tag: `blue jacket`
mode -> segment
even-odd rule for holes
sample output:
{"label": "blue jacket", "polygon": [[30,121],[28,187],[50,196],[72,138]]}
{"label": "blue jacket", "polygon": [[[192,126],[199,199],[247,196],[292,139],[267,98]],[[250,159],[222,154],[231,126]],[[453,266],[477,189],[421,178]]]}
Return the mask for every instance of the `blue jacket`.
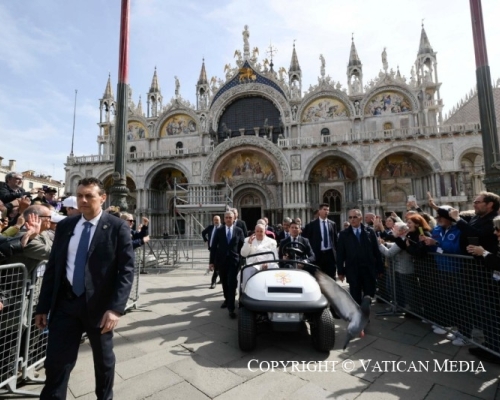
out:
{"label": "blue jacket", "polygon": [[436,226],[432,231],[432,238],[438,242],[437,247],[443,249],[443,254],[439,253],[436,256],[437,269],[440,271],[451,272],[459,272],[461,265],[461,260],[462,259],[448,256],[445,254],[461,254],[460,241],[461,232],[456,225],[452,225],[446,230],[440,226]]}

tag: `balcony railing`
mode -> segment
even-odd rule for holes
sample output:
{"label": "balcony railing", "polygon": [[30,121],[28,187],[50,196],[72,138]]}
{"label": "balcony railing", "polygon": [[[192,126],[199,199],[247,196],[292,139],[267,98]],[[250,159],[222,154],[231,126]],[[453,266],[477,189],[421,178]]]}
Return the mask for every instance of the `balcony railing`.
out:
{"label": "balcony railing", "polygon": [[[367,142],[393,140],[399,140],[425,138],[432,136],[462,134],[474,132],[479,132],[481,128],[479,123],[462,123],[442,126],[417,127],[413,127],[398,129],[389,129],[377,131],[359,132],[348,131],[344,133],[335,133],[331,135],[322,135],[318,137],[280,138],[277,141],[277,146],[284,149],[316,146],[339,145]],[[189,148],[182,148],[166,150],[155,150],[143,152],[135,152],[127,154],[127,161],[133,161],[203,155],[209,154],[214,149],[213,145],[204,146]],[[67,162],[71,165],[110,162],[114,162],[114,155],[89,155],[91,156],[72,157],[68,157]]]}
{"label": "balcony railing", "polygon": [[[157,150],[142,152],[132,152],[127,154],[127,161],[133,161],[153,159],[164,158],[171,158],[183,156],[189,156],[204,155],[210,153],[214,148],[213,144],[207,146],[203,146],[191,148],[181,148],[166,150]],[[114,162],[114,154],[109,155],[95,155],[75,157],[68,157],[67,162],[72,165],[79,164]]]}
{"label": "balcony railing", "polygon": [[458,133],[475,132],[480,131],[480,123],[463,123],[444,126],[414,127],[399,129],[388,129],[379,131],[355,132],[336,133],[331,135],[322,135],[318,137],[292,138],[280,138],[277,145],[282,148],[306,147],[333,144],[348,144],[362,142],[382,141],[387,140],[406,139]]}

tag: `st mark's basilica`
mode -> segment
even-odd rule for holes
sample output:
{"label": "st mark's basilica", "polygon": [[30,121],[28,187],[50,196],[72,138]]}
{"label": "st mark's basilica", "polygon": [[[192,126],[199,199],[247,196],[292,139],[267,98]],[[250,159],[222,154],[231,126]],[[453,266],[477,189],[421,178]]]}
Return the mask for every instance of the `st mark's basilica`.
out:
{"label": "st mark's basilica", "polygon": [[[289,69],[274,66],[271,59],[259,59],[258,48],[250,45],[249,28],[244,26],[242,48],[234,52],[236,66],[224,65],[224,79],[208,79],[203,61],[196,87],[196,104],[191,104],[180,96],[180,82],[176,77],[175,96],[165,105],[155,69],[146,102],[140,100],[135,104],[129,89],[127,139],[127,180],[129,209],[137,215],[148,215],[151,221],[150,235],[159,236],[164,232],[192,235],[211,222],[213,214],[223,212],[227,205],[240,209],[240,217],[251,227],[260,216],[267,216],[272,224],[280,223],[284,216],[299,217],[305,222],[310,220],[314,209],[322,202],[330,203],[330,219],[340,223],[346,219],[347,210],[355,207],[380,214],[392,210],[400,212],[406,209],[407,195],[414,195],[425,210],[427,190],[433,194],[438,204],[450,204],[462,210],[472,208],[472,197],[483,189],[482,146],[476,93],[472,90],[444,119],[436,54],[422,25],[420,39],[415,38],[416,58],[408,79],[388,65],[386,49],[382,52],[381,69],[376,77],[364,77],[362,64],[353,39],[347,59],[346,82],[335,82],[325,72],[325,58],[319,54],[319,80],[307,89],[302,79],[299,50],[291,46]],[[68,157],[66,165],[66,192],[74,193],[79,180],[86,176],[97,176],[110,188],[114,169],[115,100],[109,77],[100,104],[100,114],[97,155]],[[493,94],[499,103],[500,88],[496,87]]]}

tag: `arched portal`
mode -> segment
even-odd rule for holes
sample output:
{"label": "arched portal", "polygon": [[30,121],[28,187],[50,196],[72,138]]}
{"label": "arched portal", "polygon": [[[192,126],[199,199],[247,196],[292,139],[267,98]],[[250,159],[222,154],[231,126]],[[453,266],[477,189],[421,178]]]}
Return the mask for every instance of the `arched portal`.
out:
{"label": "arched portal", "polygon": [[483,182],[484,176],[484,160],[482,155],[475,151],[470,151],[465,153],[460,160],[461,172],[459,175],[458,184],[458,190],[461,195],[466,195],[469,201],[476,195],[479,191],[485,190]]}
{"label": "arched portal", "polygon": [[234,198],[233,205],[238,209],[240,214],[239,218],[245,222],[249,230],[253,230],[256,224],[257,220],[261,218],[264,214],[266,209],[265,194],[257,187],[253,185],[246,185],[244,189],[237,190]]}
{"label": "arched portal", "polygon": [[415,153],[405,152],[401,151],[392,153],[381,160],[375,169],[376,187],[376,192],[378,192],[381,206],[384,212],[390,212],[390,211],[403,212],[406,208],[407,196],[414,195],[419,199],[423,199],[428,191],[432,191],[433,184],[432,179],[432,168],[428,161],[421,156]]}
{"label": "arched portal", "polygon": [[[137,192],[135,183],[131,177],[127,176],[126,180],[126,184],[129,192],[127,196],[127,200],[128,212],[133,213],[137,206]],[[107,195],[106,201],[104,204],[104,209],[108,208],[111,204],[111,188],[113,185],[113,180],[111,175],[107,175],[103,180],[104,187]]]}
{"label": "arched portal", "polygon": [[323,202],[330,204],[330,218],[340,225],[342,214],[346,211],[346,207],[352,206],[357,200],[358,195],[357,182],[358,176],[356,170],[350,162],[340,156],[334,155],[329,155],[319,160],[311,169],[308,178],[310,185],[310,203],[314,207]]}
{"label": "arched portal", "polygon": [[149,191],[149,208],[151,211],[151,218],[155,222],[151,224],[156,231],[150,233],[155,236],[163,236],[167,231],[170,235],[177,234],[184,234],[186,230],[185,219],[177,209],[173,205],[173,200],[176,195],[178,196],[177,204],[181,204],[186,195],[185,190],[188,183],[188,180],[182,171],[173,167],[165,167],[155,172],[151,179]]}

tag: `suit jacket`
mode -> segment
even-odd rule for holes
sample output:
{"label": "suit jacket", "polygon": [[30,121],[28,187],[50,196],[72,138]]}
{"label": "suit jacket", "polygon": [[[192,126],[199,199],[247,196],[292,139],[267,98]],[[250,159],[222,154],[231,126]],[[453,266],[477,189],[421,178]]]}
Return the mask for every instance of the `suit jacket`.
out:
{"label": "suit jacket", "polygon": [[[299,235],[296,242],[302,243],[306,248],[299,247],[299,249],[304,251],[304,255],[306,256],[305,260],[313,265],[316,259],[314,252],[308,239],[303,237]],[[283,260],[285,246],[286,247],[291,244],[292,239],[293,238],[289,237],[281,241],[279,248],[279,258]]]}
{"label": "suit jacket", "polygon": [[[125,221],[107,213],[103,212],[97,225],[89,248],[87,262],[85,269],[85,279],[86,297],[89,320],[91,324],[98,325],[104,314],[108,309],[123,314],[130,294],[134,275],[134,255],[131,238],[130,228]],[[46,314],[57,307],[57,300],[63,281],[66,277],[66,267],[68,246],[75,227],[81,217],[80,215],[66,218],[58,224],[52,250],[44,275],[39,300],[35,314]]]}
{"label": "suit jacket", "polygon": [[244,237],[245,239],[248,235],[248,230],[245,221],[238,219],[237,219],[235,223],[236,226],[240,228],[243,232]]}
{"label": "suit jacket", "polygon": [[210,250],[210,243],[213,231],[214,231],[215,225],[213,224],[211,224],[204,229],[201,234],[204,241],[205,242],[207,242],[208,250]]}
{"label": "suit jacket", "polygon": [[[306,225],[301,235],[309,240],[312,247],[314,253],[316,257],[319,257],[321,250],[322,235],[320,223],[321,219],[317,218]],[[337,259],[336,248],[337,250],[338,231],[335,222],[327,219],[327,225],[328,233],[330,241],[330,245],[335,259]]]}
{"label": "suit jacket", "polygon": [[283,230],[281,231],[280,231],[276,238],[276,240],[279,248],[281,241],[283,241],[285,238],[285,231]]}
{"label": "suit jacket", "polygon": [[227,244],[226,227],[227,226],[223,225],[216,230],[210,250],[210,264],[214,264],[216,266],[224,265],[231,266],[238,266],[240,259],[240,252],[245,238],[241,229],[233,225],[231,241]]}
{"label": "suit jacket", "polygon": [[355,281],[358,277],[358,273],[368,270],[373,279],[376,279],[377,274],[384,272],[381,254],[379,248],[378,239],[373,228],[361,224],[360,240],[358,240],[351,225],[339,233],[337,252],[337,267],[338,275],[345,275],[348,282]]}

